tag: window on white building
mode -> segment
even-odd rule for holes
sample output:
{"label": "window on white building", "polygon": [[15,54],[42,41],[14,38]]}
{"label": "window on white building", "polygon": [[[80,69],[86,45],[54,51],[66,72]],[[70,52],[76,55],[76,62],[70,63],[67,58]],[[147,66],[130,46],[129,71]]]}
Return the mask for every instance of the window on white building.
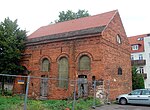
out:
{"label": "window on white building", "polygon": [[143,60],[143,55],[141,54],[139,54],[139,60]]}
{"label": "window on white building", "polygon": [[150,46],[150,42],[148,42],[149,48]]}
{"label": "window on white building", "polygon": [[131,60],[134,60],[134,56],[132,54],[131,56]]}
{"label": "window on white building", "polygon": [[139,46],[137,45],[133,45],[132,48],[132,50],[138,50]]}
{"label": "window on white building", "polygon": [[144,68],[143,67],[139,67],[139,71],[141,74],[144,73]]}
{"label": "window on white building", "polygon": [[150,58],[150,52],[149,54],[149,60]]}

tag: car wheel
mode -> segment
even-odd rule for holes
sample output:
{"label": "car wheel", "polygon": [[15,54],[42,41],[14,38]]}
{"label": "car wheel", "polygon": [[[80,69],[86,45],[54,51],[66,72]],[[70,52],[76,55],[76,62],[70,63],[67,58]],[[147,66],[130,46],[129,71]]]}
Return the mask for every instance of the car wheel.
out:
{"label": "car wheel", "polygon": [[126,105],[127,104],[127,100],[125,98],[121,98],[119,102],[121,105]]}

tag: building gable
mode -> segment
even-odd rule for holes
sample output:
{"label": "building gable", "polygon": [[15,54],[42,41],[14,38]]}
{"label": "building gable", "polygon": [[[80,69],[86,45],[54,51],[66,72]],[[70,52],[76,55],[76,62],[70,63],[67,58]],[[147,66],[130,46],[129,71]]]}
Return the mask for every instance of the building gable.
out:
{"label": "building gable", "polygon": [[104,40],[103,41],[103,42],[112,47],[117,48],[115,49],[120,49],[126,53],[130,53],[130,47],[129,43],[124,27],[122,23],[122,21],[120,17],[119,12],[116,12],[110,21],[105,28],[102,33],[102,39],[106,39]]}

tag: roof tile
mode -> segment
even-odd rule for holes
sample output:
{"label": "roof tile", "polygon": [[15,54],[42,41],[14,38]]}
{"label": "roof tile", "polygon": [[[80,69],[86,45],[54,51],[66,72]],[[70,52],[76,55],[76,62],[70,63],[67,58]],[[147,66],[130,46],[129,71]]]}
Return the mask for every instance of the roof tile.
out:
{"label": "roof tile", "polygon": [[49,25],[41,27],[30,35],[29,34],[28,39],[36,38],[46,36],[57,34],[68,32],[80,30],[96,27],[101,26],[108,25],[108,24],[111,19],[115,14],[117,11],[118,10],[113,10],[115,11],[112,11],[96,15],[82,18],[72,20],[63,22],[61,22],[54,24]]}
{"label": "roof tile", "polygon": [[[148,36],[146,35],[148,34],[141,34],[143,35],[139,35],[128,37],[130,45],[131,45],[131,53],[145,52],[144,51],[144,37]],[[132,50],[132,45],[139,45],[139,49],[137,50]],[[140,38],[143,38],[143,40],[140,40]]]}

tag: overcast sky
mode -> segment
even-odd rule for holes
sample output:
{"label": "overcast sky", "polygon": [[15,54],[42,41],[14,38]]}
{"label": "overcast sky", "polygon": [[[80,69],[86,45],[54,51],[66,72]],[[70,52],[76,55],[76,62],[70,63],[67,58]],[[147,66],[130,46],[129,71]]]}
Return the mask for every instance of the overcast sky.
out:
{"label": "overcast sky", "polygon": [[150,0],[0,0],[0,21],[4,21],[4,18],[8,17],[12,20],[18,19],[18,25],[22,28],[20,29],[25,29],[28,31],[28,35],[30,34],[39,28],[39,27],[47,25],[51,22],[57,19],[60,11],[64,11],[71,10],[77,13],[78,9],[83,9],[88,10],[88,12],[92,15],[94,15],[118,9],[126,32],[127,36],[131,36],[135,35],[144,34],[150,33]]}

